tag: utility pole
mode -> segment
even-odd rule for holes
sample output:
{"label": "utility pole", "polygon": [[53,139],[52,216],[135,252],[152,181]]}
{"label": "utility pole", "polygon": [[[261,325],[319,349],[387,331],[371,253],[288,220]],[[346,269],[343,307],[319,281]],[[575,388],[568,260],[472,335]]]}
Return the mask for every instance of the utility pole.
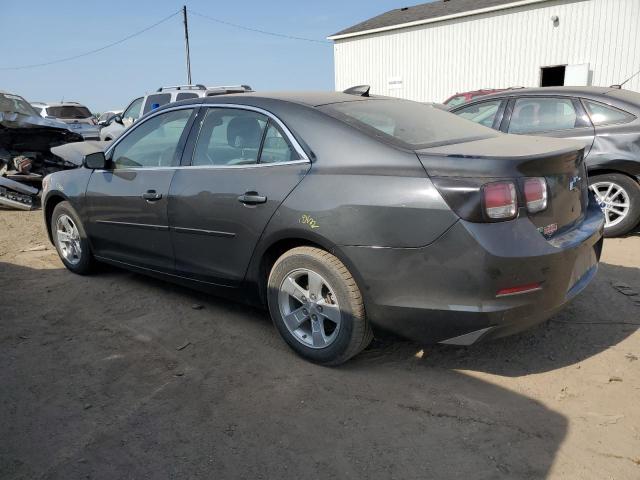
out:
{"label": "utility pole", "polygon": [[186,5],[184,5],[182,10],[183,14],[184,29],[185,37],[186,61],[188,81],[187,83],[190,85],[192,84],[191,71],[190,58],[189,37],[188,33],[187,10]]}

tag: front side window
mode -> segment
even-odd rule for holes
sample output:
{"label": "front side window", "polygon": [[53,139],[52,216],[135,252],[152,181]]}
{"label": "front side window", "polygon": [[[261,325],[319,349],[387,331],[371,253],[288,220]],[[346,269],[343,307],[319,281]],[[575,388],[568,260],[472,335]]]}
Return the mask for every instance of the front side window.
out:
{"label": "front side window", "polygon": [[198,136],[191,165],[208,166],[219,166],[248,165],[257,163],[264,133],[268,120],[265,115],[251,111],[238,109],[216,108],[208,108]]}
{"label": "front side window", "polygon": [[583,102],[588,112],[593,124],[597,126],[629,122],[636,118],[631,114],[613,107],[589,100],[583,99]]}
{"label": "front side window", "polygon": [[165,167],[177,165],[179,157],[178,145],[193,109],[182,109],[159,114],[141,124],[122,139],[115,147],[111,157],[114,169],[147,167]]}
{"label": "front side window", "polygon": [[578,118],[574,105],[571,99],[565,98],[521,98],[516,100],[513,111],[508,131],[509,133],[520,134],[557,130],[575,129]]}
{"label": "front side window", "polygon": [[142,106],[143,98],[142,96],[141,98],[135,99],[127,108],[122,115],[122,118],[126,118],[137,119],[140,115],[140,111]]}
{"label": "front side window", "polygon": [[502,100],[498,99],[499,100],[488,101],[468,106],[454,112],[457,115],[468,120],[478,123],[487,127],[492,127],[500,106]]}

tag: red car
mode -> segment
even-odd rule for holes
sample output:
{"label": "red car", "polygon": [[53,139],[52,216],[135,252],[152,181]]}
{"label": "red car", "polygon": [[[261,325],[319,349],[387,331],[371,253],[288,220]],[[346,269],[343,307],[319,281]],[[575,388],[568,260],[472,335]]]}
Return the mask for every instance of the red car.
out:
{"label": "red car", "polygon": [[448,107],[452,107],[471,101],[471,100],[481,96],[499,92],[506,90],[507,89],[482,89],[480,90],[458,93],[448,98],[444,103]]}

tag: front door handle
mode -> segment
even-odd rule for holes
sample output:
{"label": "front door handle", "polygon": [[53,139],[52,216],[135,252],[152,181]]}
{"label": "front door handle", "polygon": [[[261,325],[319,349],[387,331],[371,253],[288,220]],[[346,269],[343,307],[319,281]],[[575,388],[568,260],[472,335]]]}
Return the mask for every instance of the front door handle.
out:
{"label": "front door handle", "polygon": [[250,191],[238,197],[238,201],[246,205],[255,205],[265,203],[267,202],[267,197],[259,195],[256,191]]}
{"label": "front door handle", "polygon": [[142,198],[146,200],[147,201],[152,202],[160,200],[162,198],[162,194],[158,193],[154,190],[148,190],[148,191],[143,194],[142,193]]}

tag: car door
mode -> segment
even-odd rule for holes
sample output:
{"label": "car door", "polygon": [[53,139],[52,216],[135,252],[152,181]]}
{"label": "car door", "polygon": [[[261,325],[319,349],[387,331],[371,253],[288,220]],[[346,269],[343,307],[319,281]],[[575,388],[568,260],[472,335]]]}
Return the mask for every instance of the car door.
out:
{"label": "car door", "polygon": [[510,98],[500,129],[508,133],[555,137],[577,140],[585,146],[585,157],[587,157],[592,147],[595,136],[595,130],[588,116],[577,99],[568,97],[549,97],[535,96],[527,97]]}
{"label": "car door", "polygon": [[122,114],[121,116],[123,124],[126,128],[132,124],[140,117],[143,99],[143,96],[132,101]]}
{"label": "car door", "polygon": [[167,204],[170,184],[181,155],[194,115],[194,108],[183,107],[162,112],[147,119],[128,130],[106,153],[109,168],[92,172],[86,193],[86,202],[89,220],[89,233],[94,254],[99,257],[155,270],[172,271],[174,266],[173,251],[168,227]]}
{"label": "car door", "polygon": [[169,220],[176,261],[176,269],[180,274],[209,283],[233,286],[243,280],[253,251],[265,227],[281,203],[301,180],[311,166],[306,154],[281,121],[267,112],[250,107],[228,107],[219,105],[203,107],[195,120],[200,129],[193,128],[183,158],[184,166],[176,171],[169,193]]}

